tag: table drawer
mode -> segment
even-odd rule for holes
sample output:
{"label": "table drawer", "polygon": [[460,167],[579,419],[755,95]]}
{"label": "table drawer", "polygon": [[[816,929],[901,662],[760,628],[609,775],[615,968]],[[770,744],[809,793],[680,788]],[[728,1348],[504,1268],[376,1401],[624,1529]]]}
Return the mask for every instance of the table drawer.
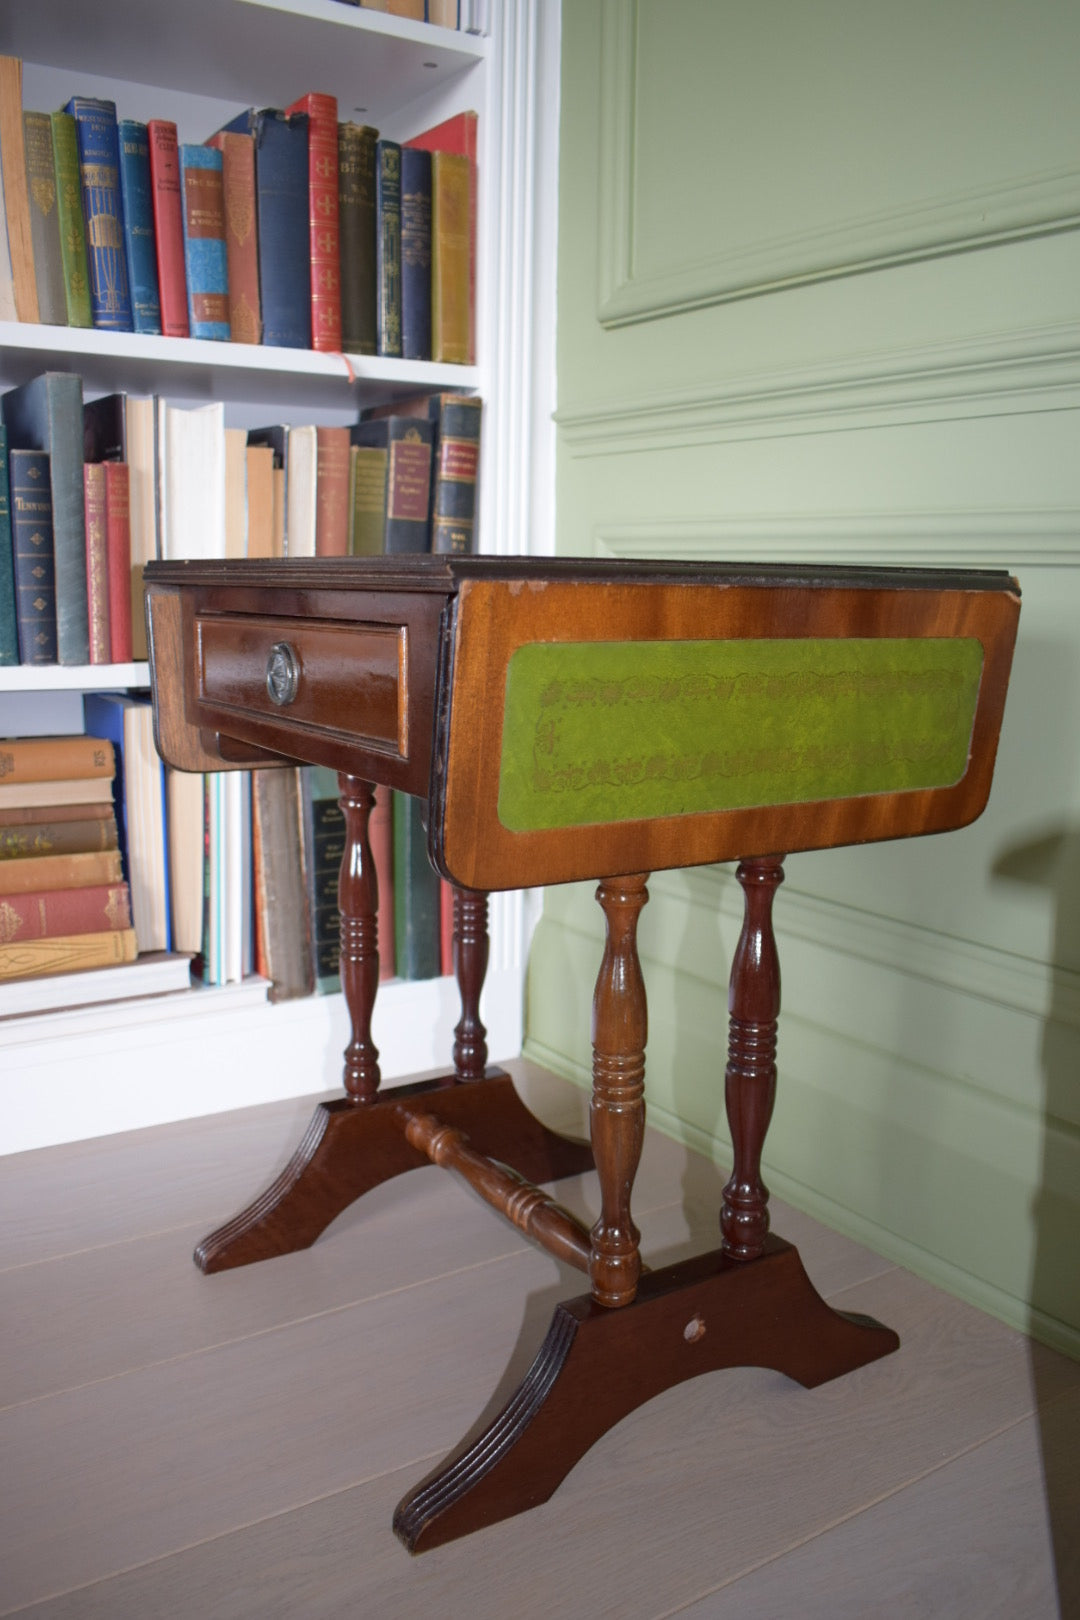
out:
{"label": "table drawer", "polygon": [[196,697],[216,711],[227,711],[326,736],[340,736],[392,752],[402,759],[408,756],[407,627],[399,624],[347,624],[253,616],[197,614],[195,621],[196,659]]}

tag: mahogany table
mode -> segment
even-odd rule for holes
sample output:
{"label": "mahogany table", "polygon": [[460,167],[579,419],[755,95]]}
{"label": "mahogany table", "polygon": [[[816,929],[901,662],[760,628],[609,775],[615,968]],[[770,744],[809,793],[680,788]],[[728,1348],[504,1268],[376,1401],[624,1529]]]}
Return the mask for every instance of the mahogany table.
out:
{"label": "mahogany table", "polygon": [[[814,1290],[794,1248],[771,1234],[760,1160],[774,1101],[780,980],[771,911],[787,852],[945,831],[973,821],[987,802],[1019,612],[1017,583],[1004,572],[412,557],[150,564],[146,578],[157,745],[170,766],[199,771],[308,761],[336,768],[347,830],[339,887],[342,983],[351,1021],[342,1100],[320,1105],[290,1164],[256,1201],[198,1246],[196,1261],[208,1273],[308,1247],[343,1208],[381,1181],[432,1161],[460,1171],[487,1201],[553,1253],[588,1273],[589,1292],[559,1305],[532,1367],[501,1413],[399,1504],[394,1527],[412,1551],[426,1549],[545,1501],[594,1441],[634,1408],[677,1382],[734,1364],[771,1367],[810,1387],[891,1352],[898,1336],[869,1318],[833,1311]],[[646,1000],[635,935],[650,871],[735,859],[746,912],[731,971],[725,1095],[734,1156],[715,1250],[674,1266],[644,1270],[629,1206],[643,1138]],[[479,1005],[487,958],[487,892],[595,878],[607,934],[594,995],[591,1147],[555,1136],[526,1112],[505,1072],[489,1067]],[[375,782],[425,799],[431,861],[454,886],[454,958],[462,1005],[449,1074],[383,1093],[370,1027],[378,979],[376,881],[367,832]],[[595,1157],[602,1212],[590,1232],[533,1184],[590,1168]]]}

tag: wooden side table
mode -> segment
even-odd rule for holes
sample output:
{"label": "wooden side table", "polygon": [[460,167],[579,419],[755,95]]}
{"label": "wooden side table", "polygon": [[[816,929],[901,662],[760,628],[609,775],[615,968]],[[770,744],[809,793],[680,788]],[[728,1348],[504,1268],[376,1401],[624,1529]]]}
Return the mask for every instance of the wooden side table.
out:
{"label": "wooden side table", "polygon": [[[775,1096],[780,977],[771,915],[786,852],[947,831],[979,816],[989,792],[1019,612],[1017,583],[1000,572],[835,569],[410,557],[364,560],[150,564],[146,573],[157,739],[165,760],[188,771],[311,761],[337,769],[348,840],[340,876],[341,975],[351,1021],[342,1099],[319,1107],[289,1166],[248,1209],[199,1244],[196,1261],[211,1272],[307,1247],[341,1210],[378,1182],[432,1161],[460,1172],[495,1209],[589,1278],[589,1292],[559,1305],[529,1373],[485,1433],[466,1442],[398,1506],[394,1528],[413,1552],[436,1545],[545,1501],[594,1440],[637,1406],[677,1382],[729,1365],[767,1365],[811,1387],[888,1353],[899,1343],[888,1327],[831,1309],[814,1290],[793,1247],[771,1234],[760,1160]],[[735,859],[746,912],[731,972],[725,1094],[735,1162],[722,1199],[719,1248],[678,1265],[643,1271],[630,1197],[643,1139],[647,1008],[635,937],[650,871]],[[591,1147],[555,1136],[527,1113],[504,1072],[489,1067],[479,1005],[487,959],[487,892],[593,877],[607,932],[593,1000]],[[455,888],[455,968],[463,1005],[449,1073],[383,1094],[370,1026],[378,979],[376,877],[367,833],[374,782],[426,799],[431,860]],[[585,1169],[596,1159],[602,1212],[590,1232],[533,1184]]]}

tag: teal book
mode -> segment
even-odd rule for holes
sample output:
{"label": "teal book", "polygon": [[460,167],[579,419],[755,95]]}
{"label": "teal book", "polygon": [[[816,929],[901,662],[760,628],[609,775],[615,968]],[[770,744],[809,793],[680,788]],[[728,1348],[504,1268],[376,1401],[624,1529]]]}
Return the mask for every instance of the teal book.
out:
{"label": "teal book", "polygon": [[228,300],[228,283],[222,153],[214,147],[181,143],[179,147],[183,231],[190,334],[194,338],[229,341],[231,336]]}
{"label": "teal book", "polygon": [[86,236],[93,325],[99,329],[132,332],[133,326],[125,243],[116,104],[112,101],[86,97],[71,97],[64,110],[75,119]]}
{"label": "teal book", "polygon": [[20,662],[19,653],[15,587],[13,541],[9,487],[8,451],[6,430],[0,422],[0,667],[16,665]]}
{"label": "teal book", "polygon": [[118,122],[119,160],[125,247],[134,330],[138,333],[158,334],[162,331],[149,159],[149,145],[146,124],[124,118]]}
{"label": "teal book", "polygon": [[47,453],[52,505],[57,662],[67,666],[89,663],[89,631],[84,496],[82,379],[75,373],[47,372],[3,394],[0,407],[8,436],[9,450],[35,450]]}
{"label": "teal book", "polygon": [[424,802],[416,797],[395,791],[393,795],[393,852],[394,930],[397,977],[407,981],[439,977],[441,970],[440,913],[440,880],[428,858],[426,829],[423,822]]}
{"label": "teal book", "polygon": [[9,452],[10,489],[19,650],[21,664],[54,664],[57,660],[56,616],[52,508],[48,455],[40,451],[15,449]]}

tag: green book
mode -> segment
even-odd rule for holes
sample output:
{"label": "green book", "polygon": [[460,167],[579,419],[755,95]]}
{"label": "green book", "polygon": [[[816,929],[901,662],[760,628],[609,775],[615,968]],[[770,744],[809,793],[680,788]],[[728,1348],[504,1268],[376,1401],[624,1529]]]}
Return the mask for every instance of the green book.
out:
{"label": "green book", "polygon": [[388,453],[385,448],[354,446],[350,446],[350,487],[351,493],[350,554],[360,556],[380,556],[385,549],[387,475]]}
{"label": "green book", "polygon": [[75,118],[62,110],[51,113],[61,252],[68,324],[73,327],[92,328],[92,315]]}
{"label": "green book", "polygon": [[395,791],[393,795],[393,863],[395,955],[397,976],[405,981],[439,977],[441,970],[440,933],[440,880],[428,858],[426,829],[423,820],[425,802],[415,797]]}

